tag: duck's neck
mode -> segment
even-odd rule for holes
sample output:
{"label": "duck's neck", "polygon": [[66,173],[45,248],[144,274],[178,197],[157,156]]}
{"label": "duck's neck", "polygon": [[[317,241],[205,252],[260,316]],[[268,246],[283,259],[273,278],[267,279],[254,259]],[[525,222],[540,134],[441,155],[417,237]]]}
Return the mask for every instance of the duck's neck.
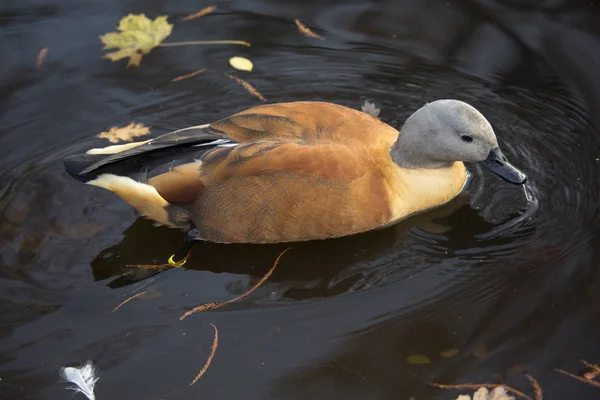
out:
{"label": "duck's neck", "polygon": [[409,134],[400,134],[391,148],[390,153],[392,159],[396,164],[402,168],[413,169],[417,169],[421,168],[430,169],[449,168],[452,164],[452,162],[432,160],[428,155],[426,149],[420,148],[424,145],[422,141],[412,140],[413,136]]}

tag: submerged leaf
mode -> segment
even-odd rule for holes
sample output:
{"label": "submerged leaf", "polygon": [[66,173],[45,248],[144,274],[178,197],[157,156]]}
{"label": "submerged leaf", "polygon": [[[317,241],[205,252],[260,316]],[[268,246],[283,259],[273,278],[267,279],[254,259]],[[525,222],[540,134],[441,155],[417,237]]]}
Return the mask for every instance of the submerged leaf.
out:
{"label": "submerged leaf", "polygon": [[252,71],[253,67],[253,63],[248,59],[243,57],[236,56],[229,59],[229,63],[233,68],[244,71]]}
{"label": "submerged leaf", "polygon": [[123,127],[113,127],[107,132],[102,132],[95,137],[100,138],[104,138],[108,139],[112,143],[117,143],[121,140],[130,142],[133,141],[133,138],[142,136],[146,135],[150,133],[150,128],[146,127],[141,123],[136,123],[132,122],[128,125]]}
{"label": "submerged leaf", "polygon": [[104,49],[119,49],[116,51],[107,53],[104,57],[114,61],[129,57],[129,61],[127,66],[139,66],[143,55],[148,53],[170,35],[173,25],[167,22],[167,16],[161,16],[153,20],[148,19],[144,14],[136,15],[131,14],[121,19],[118,28],[119,32],[111,32],[99,37],[104,44]]}
{"label": "submerged leaf", "polygon": [[487,354],[488,350],[486,346],[484,345],[480,345],[473,351],[473,355],[478,358],[484,358]]}
{"label": "submerged leaf", "polygon": [[451,348],[440,352],[440,356],[444,358],[450,358],[456,356],[459,352],[459,350],[455,348]]}
{"label": "submerged leaf", "polygon": [[412,354],[407,357],[406,360],[407,363],[413,365],[426,365],[431,363],[431,361],[429,357],[425,355],[419,354]]}

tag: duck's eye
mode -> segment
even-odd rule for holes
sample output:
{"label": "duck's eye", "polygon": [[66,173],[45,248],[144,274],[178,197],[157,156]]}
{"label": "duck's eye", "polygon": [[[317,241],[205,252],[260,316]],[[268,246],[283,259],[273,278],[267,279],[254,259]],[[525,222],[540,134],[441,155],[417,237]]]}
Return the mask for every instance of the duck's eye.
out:
{"label": "duck's eye", "polygon": [[465,135],[461,135],[461,139],[465,142],[469,143],[473,141],[473,138],[471,136]]}

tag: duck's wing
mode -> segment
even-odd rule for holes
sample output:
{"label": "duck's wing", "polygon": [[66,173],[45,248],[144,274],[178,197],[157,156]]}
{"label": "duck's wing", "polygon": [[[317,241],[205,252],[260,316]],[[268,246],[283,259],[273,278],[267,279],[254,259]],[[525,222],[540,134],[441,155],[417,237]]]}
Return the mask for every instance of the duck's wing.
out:
{"label": "duck's wing", "polygon": [[232,141],[220,134],[208,132],[208,124],[181,129],[152,139],[138,142],[110,146],[102,148],[93,148],[82,154],[71,155],[64,160],[65,169],[72,175],[83,178],[93,177],[94,173],[102,169],[121,163],[126,164],[113,169],[117,170],[112,173],[123,174],[122,170],[130,170],[142,167],[150,169],[163,163],[166,158],[186,162],[186,155],[189,160],[199,157],[194,153],[202,153],[216,146],[228,144]]}
{"label": "duck's wing", "polygon": [[[381,140],[389,141],[399,135],[397,130],[365,113],[346,107],[330,103],[308,101],[273,104],[254,107],[213,123],[181,129],[149,140],[89,150],[85,153],[67,157],[64,162],[66,170],[76,177],[92,177],[94,172],[125,160],[135,168],[154,162],[159,165],[166,158],[172,157],[175,162],[171,167],[198,157],[195,153],[204,153],[210,149],[234,144],[264,141],[325,142],[354,143],[358,142],[371,143]],[[183,157],[190,154],[187,161]]]}
{"label": "duck's wing", "polygon": [[209,125],[209,132],[243,143],[264,140],[275,140],[317,142],[370,142],[379,140],[383,137],[394,138],[398,135],[398,131],[368,114],[340,105],[324,102],[306,101],[274,104],[258,106],[238,113]]}
{"label": "duck's wing", "polygon": [[188,205],[208,186],[233,178],[265,175],[275,172],[287,172],[294,175],[289,179],[299,181],[309,176],[325,179],[334,179],[349,182],[365,174],[365,165],[372,165],[373,154],[379,153],[388,158],[389,149],[398,134],[396,130],[365,113],[342,106],[321,102],[295,102],[258,106],[241,112],[211,124],[203,129],[206,134],[230,140],[206,152],[191,163],[180,165],[148,180],[168,202]]}

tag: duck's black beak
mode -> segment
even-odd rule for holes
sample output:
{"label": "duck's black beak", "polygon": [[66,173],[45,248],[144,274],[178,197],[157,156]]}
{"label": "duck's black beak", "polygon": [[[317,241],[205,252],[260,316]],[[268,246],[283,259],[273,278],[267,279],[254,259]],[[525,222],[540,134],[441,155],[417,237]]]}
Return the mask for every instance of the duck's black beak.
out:
{"label": "duck's black beak", "polygon": [[486,160],[480,163],[487,169],[507,182],[514,184],[524,184],[528,177],[521,171],[508,162],[507,159],[498,147],[491,150]]}

